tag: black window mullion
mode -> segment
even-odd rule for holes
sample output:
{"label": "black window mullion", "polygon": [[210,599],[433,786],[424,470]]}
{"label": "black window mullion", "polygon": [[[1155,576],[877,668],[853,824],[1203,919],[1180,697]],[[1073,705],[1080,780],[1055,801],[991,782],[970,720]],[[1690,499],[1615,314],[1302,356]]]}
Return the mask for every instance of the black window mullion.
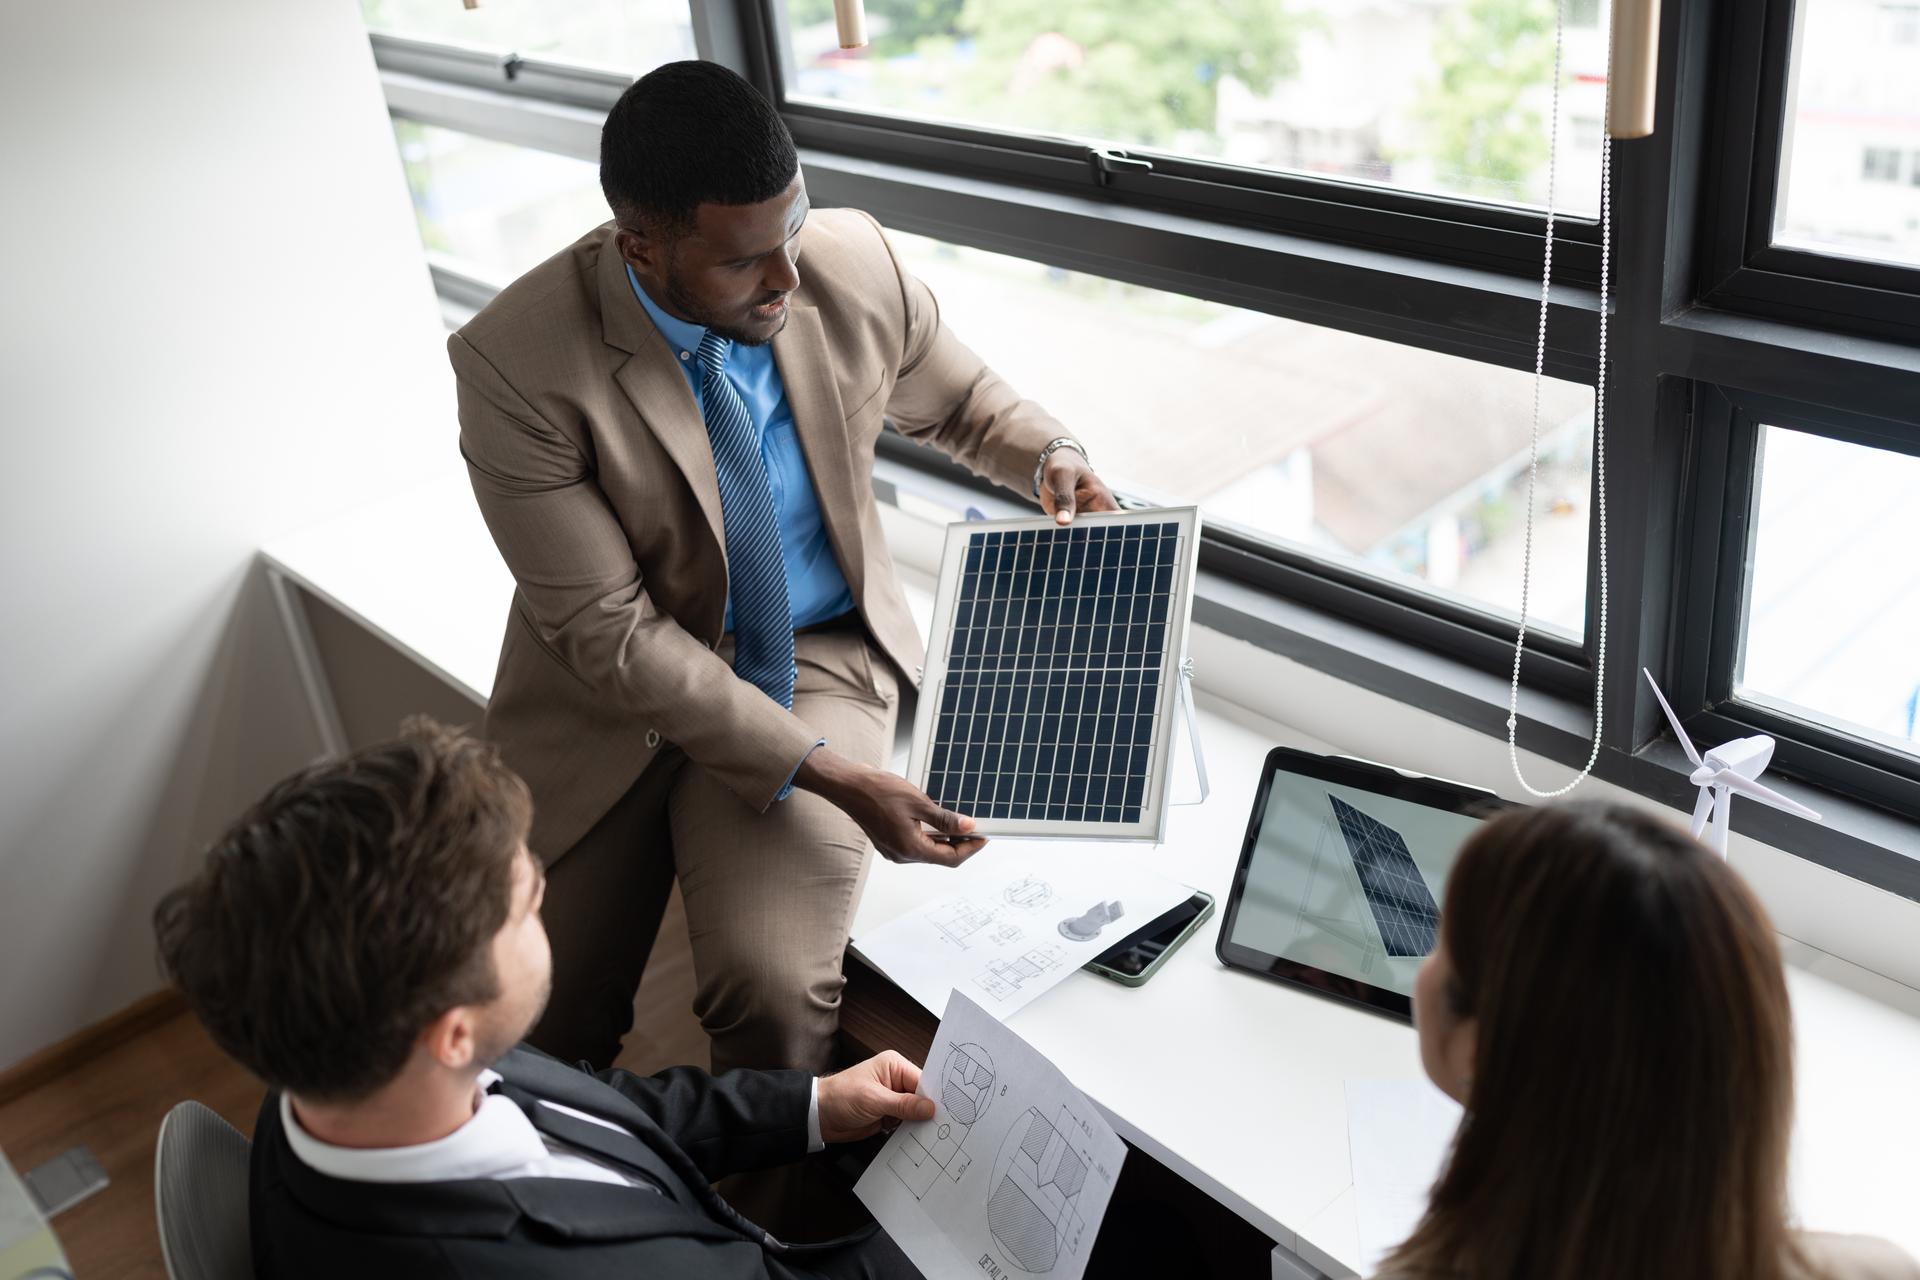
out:
{"label": "black window mullion", "polygon": [[767,27],[758,5],[746,0],[688,0],[698,57],[730,68],[754,85],[770,101],[779,102],[781,44],[777,45]]}
{"label": "black window mullion", "polygon": [[1904,814],[1920,813],[1920,759],[1775,707],[1737,697],[1736,684],[1745,636],[1747,599],[1756,532],[1754,517],[1764,465],[1760,443],[1762,424],[1920,455],[1920,429],[1783,401],[1776,397],[1704,387],[1698,393],[1689,460],[1689,523],[1677,652],[1667,693],[1700,751],[1732,738],[1764,733],[1776,738],[1775,772],[1856,796],[1877,807]]}
{"label": "black window mullion", "polygon": [[1920,341],[1920,268],[1773,243],[1777,206],[1784,195],[1781,165],[1792,74],[1794,8],[1792,0],[1719,0],[1713,7],[1712,60],[1702,74],[1714,84],[1713,148],[1705,159],[1710,163],[1709,197],[1699,229],[1698,301],[1708,306],[1769,318],[1913,342]]}
{"label": "black window mullion", "polygon": [[[1688,571],[1683,504],[1691,435],[1689,389],[1662,367],[1662,319],[1691,294],[1690,252],[1706,133],[1702,78],[1710,59],[1704,11],[1698,3],[1663,6],[1655,133],[1648,138],[1612,141],[1613,265],[1606,407],[1608,515],[1608,624],[1602,741],[1610,755],[1627,758],[1663,729],[1659,711],[1639,672],[1645,667],[1664,679],[1673,663],[1680,608],[1675,586]],[[1595,585],[1589,593],[1588,637],[1598,646],[1598,539],[1595,535]]]}
{"label": "black window mullion", "polygon": [[[861,207],[892,227],[1067,268],[1520,369],[1533,368],[1538,319],[1538,281],[1420,258],[1145,210],[1118,213],[1096,197],[1031,190],[970,178],[943,178],[918,170],[820,153],[802,153],[809,186],[818,204]],[[1592,383],[1597,335],[1597,294],[1589,288],[1555,287],[1549,325],[1548,373]]]}
{"label": "black window mullion", "polygon": [[[1710,126],[1711,147],[1706,153],[1706,177],[1698,256],[1698,292],[1708,296],[1734,279],[1746,264],[1749,236],[1753,162],[1766,53],[1765,22],[1730,20],[1729,12],[1734,6],[1723,1],[1702,7],[1713,11],[1713,27],[1705,42],[1714,54],[1699,61],[1699,75],[1712,84]],[[1767,0],[1751,0],[1754,9],[1759,9]]]}

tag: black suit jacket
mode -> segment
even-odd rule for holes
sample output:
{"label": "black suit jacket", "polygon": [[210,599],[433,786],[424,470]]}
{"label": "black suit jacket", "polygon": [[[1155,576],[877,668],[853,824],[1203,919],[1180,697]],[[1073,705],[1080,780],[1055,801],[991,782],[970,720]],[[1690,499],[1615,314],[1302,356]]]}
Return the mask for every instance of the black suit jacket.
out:
{"label": "black suit jacket", "polygon": [[646,1169],[670,1192],[558,1178],[379,1184],[336,1179],[313,1170],[296,1157],[282,1127],[278,1092],[269,1092],[257,1122],[251,1162],[251,1226],[255,1271],[262,1280],[385,1277],[681,1277],[711,1277],[715,1280],[782,1280],[814,1274],[812,1261],[837,1274],[834,1255],[861,1245],[872,1232],[823,1245],[783,1245],[738,1216],[707,1184],[730,1173],[794,1161],[805,1155],[811,1078],[801,1071],[736,1071],[717,1078],[691,1068],[676,1068],[647,1079],[614,1069],[594,1077],[522,1045],[496,1066],[507,1081],[543,1098],[610,1120],[640,1137],[655,1162]]}

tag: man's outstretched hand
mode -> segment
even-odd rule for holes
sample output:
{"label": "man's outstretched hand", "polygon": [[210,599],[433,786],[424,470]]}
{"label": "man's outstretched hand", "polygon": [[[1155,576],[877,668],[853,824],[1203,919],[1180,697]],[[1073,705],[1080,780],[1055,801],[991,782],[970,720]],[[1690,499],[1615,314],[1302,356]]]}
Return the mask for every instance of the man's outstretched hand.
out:
{"label": "man's outstretched hand", "polygon": [[934,1101],[915,1093],[922,1071],[897,1052],[889,1050],[841,1072],[818,1080],[818,1103],[821,1139],[828,1144],[856,1141],[878,1132],[886,1121],[928,1120],[936,1113]]}
{"label": "man's outstretched hand", "polygon": [[795,785],[817,793],[844,811],[861,826],[882,856],[896,862],[924,862],[956,867],[985,845],[985,838],[973,836],[974,820],[936,805],[926,794],[900,776],[851,762],[820,746],[809,755],[794,778]]}

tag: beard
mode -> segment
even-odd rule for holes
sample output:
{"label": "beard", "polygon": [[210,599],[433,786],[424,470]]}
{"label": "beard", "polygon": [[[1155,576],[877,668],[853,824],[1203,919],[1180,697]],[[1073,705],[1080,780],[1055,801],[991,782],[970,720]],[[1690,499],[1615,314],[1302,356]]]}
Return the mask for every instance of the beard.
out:
{"label": "beard", "polygon": [[515,1008],[502,1007],[506,1001],[496,1001],[487,1018],[475,1031],[475,1060],[485,1066],[493,1066],[528,1035],[537,1024],[550,998],[552,987],[552,977],[550,968],[539,989],[537,997],[528,1004]]}
{"label": "beard", "polygon": [[[709,331],[736,344],[754,347],[765,345],[782,331],[790,314],[790,310],[781,314],[770,328],[754,329],[742,327],[744,317],[724,317],[703,306],[688,290],[673,263],[669,262],[663,283],[666,296],[665,300],[670,310]],[[770,302],[781,296],[777,294],[761,302]]]}

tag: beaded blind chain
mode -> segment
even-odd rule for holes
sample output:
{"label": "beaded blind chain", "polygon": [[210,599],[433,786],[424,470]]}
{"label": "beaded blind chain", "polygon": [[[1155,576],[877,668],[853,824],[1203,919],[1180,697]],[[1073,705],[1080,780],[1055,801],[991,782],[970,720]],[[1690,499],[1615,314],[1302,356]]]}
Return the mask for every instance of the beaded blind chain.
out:
{"label": "beaded blind chain", "polygon": [[[1605,461],[1605,424],[1611,223],[1610,182],[1611,137],[1603,134],[1600,183],[1601,260],[1598,361],[1596,386],[1594,471],[1598,521],[1599,605],[1595,658],[1593,741],[1586,763],[1572,780],[1554,790],[1540,790],[1528,782],[1521,769],[1516,742],[1521,669],[1527,633],[1539,450],[1541,402],[1555,227],[1555,188],[1560,87],[1564,41],[1563,3],[1556,3],[1555,50],[1552,92],[1545,245],[1535,368],[1521,600],[1510,689],[1507,741],[1513,775],[1527,793],[1539,799],[1553,799],[1571,792],[1592,771],[1601,748],[1608,627],[1607,507]],[[1606,92],[1610,101],[1612,86],[1610,75]]]}

